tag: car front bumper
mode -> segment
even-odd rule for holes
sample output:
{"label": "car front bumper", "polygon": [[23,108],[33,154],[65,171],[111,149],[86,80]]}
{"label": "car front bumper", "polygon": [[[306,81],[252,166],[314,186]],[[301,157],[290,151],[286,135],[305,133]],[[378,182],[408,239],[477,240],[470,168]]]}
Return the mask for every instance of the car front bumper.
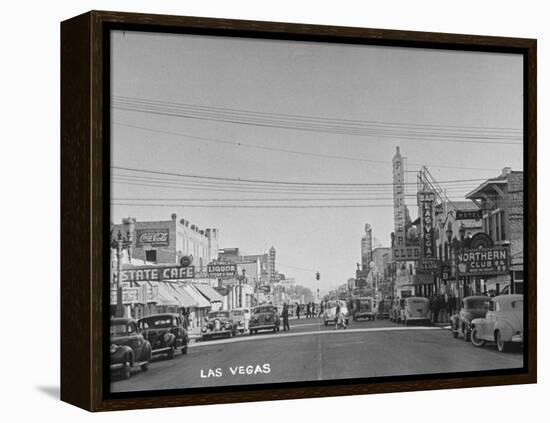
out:
{"label": "car front bumper", "polygon": [[517,335],[513,335],[511,339],[511,342],[518,343],[523,343],[523,335],[521,334],[515,334]]}

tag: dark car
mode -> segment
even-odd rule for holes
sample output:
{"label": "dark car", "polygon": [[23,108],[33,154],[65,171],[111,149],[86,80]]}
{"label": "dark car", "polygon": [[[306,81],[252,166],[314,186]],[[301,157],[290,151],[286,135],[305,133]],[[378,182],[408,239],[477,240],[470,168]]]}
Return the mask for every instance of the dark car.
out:
{"label": "dark car", "polygon": [[178,314],[166,313],[152,315],[139,319],[138,324],[140,330],[145,339],[151,344],[153,355],[166,354],[169,359],[173,359],[176,349],[181,348],[182,354],[186,354],[189,340],[187,332],[183,324],[182,318]]}
{"label": "dark car", "polygon": [[255,307],[252,311],[252,315],[249,324],[249,330],[251,335],[256,333],[260,330],[271,330],[275,332],[280,330],[280,319],[278,311],[276,307],[272,305],[260,305],[262,306]]}
{"label": "dark car", "polygon": [[225,310],[221,310],[217,311],[208,312],[206,323],[202,326],[201,331],[202,340],[205,340],[216,337],[230,337],[234,336],[236,332],[236,328],[233,324],[229,311]]}
{"label": "dark car", "polygon": [[111,371],[119,371],[126,380],[130,377],[132,367],[139,366],[141,370],[146,371],[152,355],[152,349],[150,343],[145,339],[138,329],[137,322],[130,318],[112,318],[110,324],[110,367]]}
{"label": "dark car", "polygon": [[486,296],[470,296],[463,299],[460,312],[451,316],[451,329],[453,337],[457,338],[459,334],[463,335],[465,341],[470,341],[471,325],[471,321],[476,318],[480,318],[485,317],[490,305],[491,299]]}

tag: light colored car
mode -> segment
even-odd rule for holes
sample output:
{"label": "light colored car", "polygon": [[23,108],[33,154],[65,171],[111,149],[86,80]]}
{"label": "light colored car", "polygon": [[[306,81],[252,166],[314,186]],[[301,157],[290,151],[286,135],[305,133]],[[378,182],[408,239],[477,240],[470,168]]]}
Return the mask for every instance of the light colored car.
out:
{"label": "light colored car", "polygon": [[230,313],[231,318],[236,331],[241,333],[245,333],[248,329],[248,322],[250,318],[250,309],[246,308],[233,308]]}
{"label": "light colored car", "polygon": [[342,312],[347,326],[349,324],[349,320],[350,314],[346,305],[345,301],[341,300],[330,300],[326,303],[326,307],[323,315],[324,325],[327,326],[330,324],[336,324],[336,308],[338,302],[340,304],[341,314]]}
{"label": "light colored car", "polygon": [[483,346],[487,342],[495,342],[499,351],[502,352],[508,350],[512,344],[516,343],[520,344],[523,343],[523,295],[512,294],[494,297],[491,301],[488,311],[484,318],[477,318],[472,320],[471,325],[471,341],[474,346],[479,347]]}
{"label": "light colored car", "polygon": [[427,298],[421,297],[408,297],[404,299],[404,306],[400,310],[400,316],[399,320],[403,323],[408,326],[412,322],[416,322],[427,323],[430,321],[429,316],[429,302]]}

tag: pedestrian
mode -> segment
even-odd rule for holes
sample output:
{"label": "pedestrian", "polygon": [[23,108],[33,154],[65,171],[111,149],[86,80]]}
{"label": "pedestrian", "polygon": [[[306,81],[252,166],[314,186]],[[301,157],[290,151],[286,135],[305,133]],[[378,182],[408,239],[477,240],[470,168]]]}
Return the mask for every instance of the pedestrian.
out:
{"label": "pedestrian", "polygon": [[243,315],[244,327],[244,333],[248,333],[249,331],[249,323],[251,315],[250,310],[249,308],[245,308]]}
{"label": "pedestrian", "polygon": [[311,316],[311,304],[312,303],[308,302],[306,308],[306,318],[310,318]]}
{"label": "pedestrian", "polygon": [[320,304],[320,308],[319,317],[322,317],[324,310],[324,302],[321,302]]}
{"label": "pedestrian", "polygon": [[439,302],[439,298],[436,296],[434,296],[433,303],[433,322],[434,324],[438,323],[439,312],[440,310]]}
{"label": "pedestrian", "polygon": [[336,329],[339,329],[340,322],[341,308],[339,302],[336,303],[335,318],[335,325]]}
{"label": "pedestrian", "polygon": [[289,304],[285,303],[283,305],[282,315],[283,321],[283,330],[286,331],[290,331],[289,320],[289,314],[288,305]]}
{"label": "pedestrian", "polygon": [[301,309],[300,304],[296,303],[296,315],[297,319],[300,319],[300,312],[301,310],[300,311],[300,307]]}
{"label": "pedestrian", "polygon": [[311,317],[314,318],[316,317],[315,312],[315,304],[316,303],[312,302],[311,309]]}

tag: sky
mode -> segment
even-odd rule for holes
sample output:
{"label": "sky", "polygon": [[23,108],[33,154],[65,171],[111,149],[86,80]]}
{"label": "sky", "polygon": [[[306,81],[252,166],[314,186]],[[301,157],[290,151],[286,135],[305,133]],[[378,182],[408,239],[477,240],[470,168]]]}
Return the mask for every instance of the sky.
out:
{"label": "sky", "polygon": [[[523,93],[521,56],[508,54],[247,39],[240,38],[113,31],[112,35],[111,84],[113,97],[111,114],[112,222],[131,215],[140,220],[168,220],[173,212],[202,228],[219,228],[221,248],[236,247],[249,254],[265,253],[273,245],[277,250],[277,269],[302,284],[323,291],[346,282],[360,261],[360,243],[366,222],[373,226],[373,236],[384,246],[389,246],[393,225],[391,160],[398,145],[407,162],[407,183],[413,183],[421,166],[425,164],[437,181],[465,181],[447,183],[451,198],[459,200],[485,178],[497,176],[505,165],[522,171],[522,144]],[[282,185],[188,178],[196,183],[181,184],[180,174],[292,183]],[[308,206],[304,208],[257,208],[258,204]],[[358,188],[350,184],[364,184],[363,201],[355,200]],[[413,218],[417,214],[414,197],[407,197]],[[324,124],[322,130],[305,125],[313,119]],[[431,136],[413,136],[421,125]],[[359,122],[368,123],[370,130],[355,131]],[[344,185],[298,185],[294,183],[327,183]],[[120,168],[161,172],[154,174],[124,170]],[[310,208],[320,204],[338,206],[327,208]],[[315,281],[315,271],[321,272],[321,281]],[[310,198],[338,198],[316,202]],[[325,130],[344,125],[346,130]],[[236,204],[249,206],[245,208],[225,207]],[[298,124],[288,128],[289,119]],[[213,191],[222,184],[224,191]],[[210,204],[224,207],[201,207]]]}

